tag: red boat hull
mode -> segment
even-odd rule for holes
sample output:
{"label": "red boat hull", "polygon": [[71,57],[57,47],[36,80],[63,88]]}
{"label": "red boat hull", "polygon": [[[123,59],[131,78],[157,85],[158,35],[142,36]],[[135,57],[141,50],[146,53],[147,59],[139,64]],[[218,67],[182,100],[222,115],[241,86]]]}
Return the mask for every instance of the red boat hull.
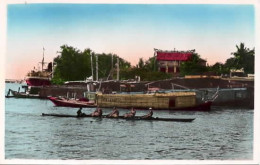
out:
{"label": "red boat hull", "polygon": [[26,77],[26,82],[28,86],[44,86],[51,85],[51,83],[50,79],[38,77],[28,77],[27,79]]}
{"label": "red boat hull", "polygon": [[69,107],[75,108],[82,107],[96,107],[96,105],[92,102],[84,101],[74,100],[60,99],[56,97],[49,97],[49,101],[50,99],[56,106]]}

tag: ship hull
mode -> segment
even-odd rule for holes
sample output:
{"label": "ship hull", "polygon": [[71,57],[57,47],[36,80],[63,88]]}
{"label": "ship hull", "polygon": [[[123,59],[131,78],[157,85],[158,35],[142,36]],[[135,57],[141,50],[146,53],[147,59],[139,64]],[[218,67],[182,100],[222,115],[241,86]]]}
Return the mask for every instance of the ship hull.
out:
{"label": "ship hull", "polygon": [[51,85],[51,82],[49,78],[37,77],[27,77],[26,80],[27,85],[30,86],[46,86]]}

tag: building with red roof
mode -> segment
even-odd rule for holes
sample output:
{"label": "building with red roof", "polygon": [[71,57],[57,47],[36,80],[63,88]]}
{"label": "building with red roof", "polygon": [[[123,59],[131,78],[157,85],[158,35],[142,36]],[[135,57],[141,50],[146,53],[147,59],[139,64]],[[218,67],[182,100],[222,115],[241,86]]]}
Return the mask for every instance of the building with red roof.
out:
{"label": "building with red roof", "polygon": [[[196,50],[182,51],[174,51],[176,50],[171,51],[167,51],[156,49],[154,49],[159,71],[167,73],[173,73],[174,75],[178,75],[180,71],[180,66],[182,62],[185,62],[191,60],[192,56],[195,51]],[[203,65],[205,64],[206,66],[206,62],[204,59],[203,61]]]}

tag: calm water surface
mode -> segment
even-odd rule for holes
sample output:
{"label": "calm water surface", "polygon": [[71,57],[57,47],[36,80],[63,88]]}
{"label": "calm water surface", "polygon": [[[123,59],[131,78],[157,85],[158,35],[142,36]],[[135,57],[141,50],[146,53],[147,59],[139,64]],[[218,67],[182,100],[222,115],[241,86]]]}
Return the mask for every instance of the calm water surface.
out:
{"label": "calm water surface", "polygon": [[[128,160],[135,159],[139,160],[152,159],[189,160],[252,160],[253,156],[253,119],[254,111],[247,109],[234,109],[219,107],[213,107],[212,111],[208,112],[154,111],[154,116],[159,117],[173,117],[196,118],[193,122],[189,123],[173,122],[147,121],[129,121],[117,119],[72,118],[42,117],[41,113],[76,114],[77,109],[73,108],[66,108],[54,107],[50,101],[37,99],[23,99],[7,98],[5,102],[5,159],[46,159],[105,159]],[[9,87],[17,91],[19,84],[6,84],[6,94]],[[94,109],[85,108],[82,112],[91,113]],[[136,115],[142,115],[148,112],[139,110]],[[104,114],[109,113],[112,109],[103,109]],[[125,114],[128,110],[120,109],[120,114]]]}

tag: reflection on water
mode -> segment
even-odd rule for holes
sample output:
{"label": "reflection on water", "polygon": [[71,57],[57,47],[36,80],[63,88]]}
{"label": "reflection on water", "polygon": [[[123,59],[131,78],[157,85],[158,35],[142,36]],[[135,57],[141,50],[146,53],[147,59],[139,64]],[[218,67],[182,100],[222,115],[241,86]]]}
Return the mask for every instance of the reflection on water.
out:
{"label": "reflection on water", "polygon": [[[6,98],[5,121],[5,153],[6,159],[22,158],[23,159],[118,159],[123,160],[128,159],[135,159],[139,160],[150,159],[193,160],[251,160],[253,156],[253,110],[241,109],[230,109],[218,107],[213,107],[212,111],[208,112],[155,111],[153,116],[162,117],[180,117],[197,118],[191,123],[148,121],[129,121],[117,119],[72,118],[42,117],[40,113],[52,113],[75,114],[78,109],[54,107],[50,101],[46,100]],[[17,84],[7,84],[6,91],[10,88],[17,89]],[[94,109],[85,108],[82,112],[91,113]],[[137,115],[143,115],[148,111],[137,111]],[[109,113],[112,109],[104,109],[104,114]],[[126,113],[128,110],[119,109],[121,114]]]}

